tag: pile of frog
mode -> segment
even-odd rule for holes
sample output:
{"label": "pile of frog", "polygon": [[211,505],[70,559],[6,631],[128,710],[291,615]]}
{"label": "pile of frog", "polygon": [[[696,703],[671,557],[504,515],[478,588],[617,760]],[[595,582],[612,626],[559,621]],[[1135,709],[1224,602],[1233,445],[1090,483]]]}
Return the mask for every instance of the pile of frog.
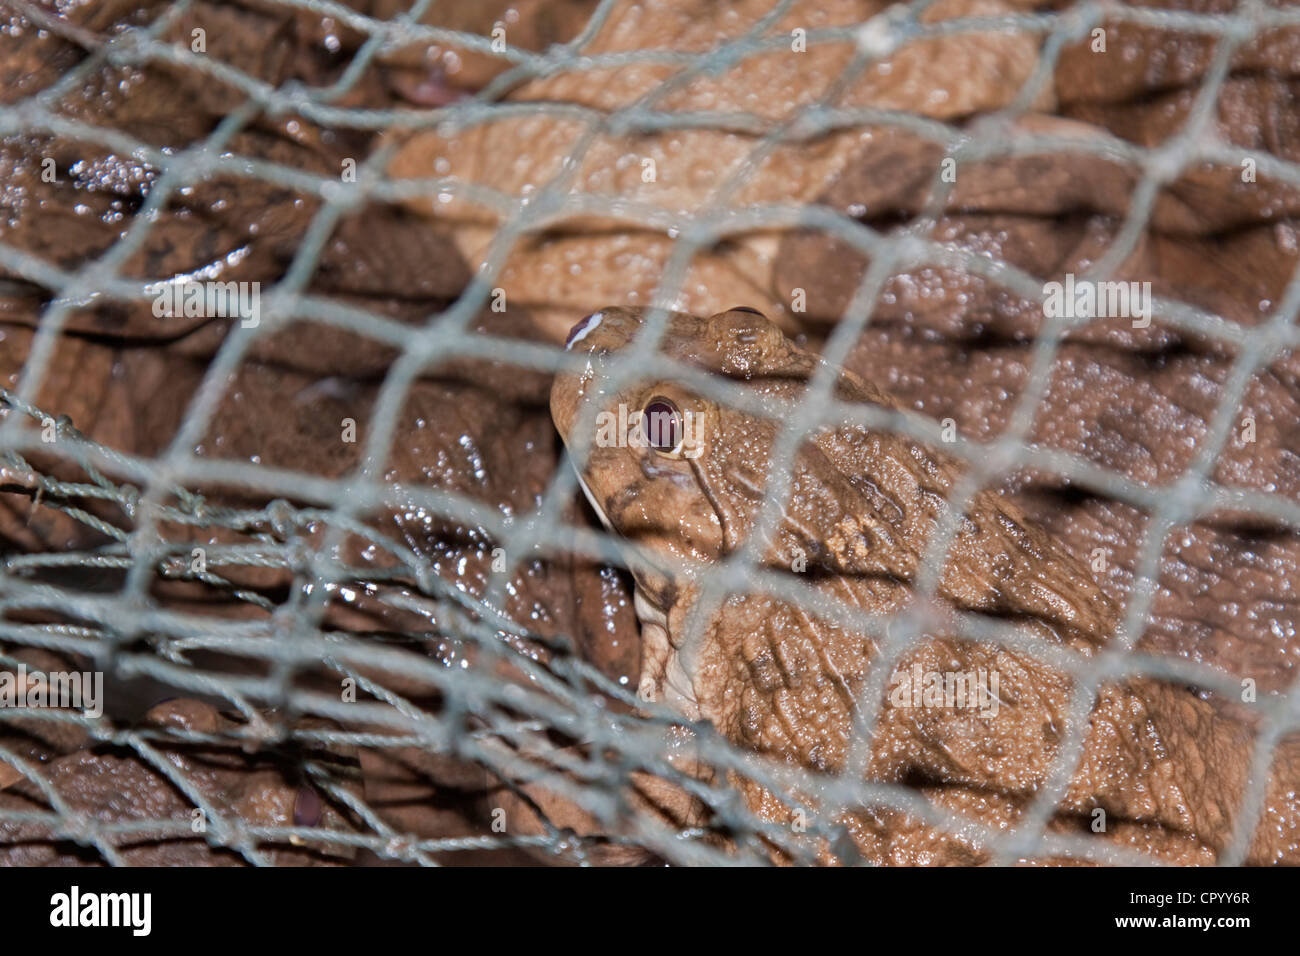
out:
{"label": "pile of frog", "polygon": [[[103,678],[100,700],[0,714],[0,863],[514,862],[529,852],[557,861],[984,863],[1030,861],[1300,862],[1300,740],[1282,720],[1299,652],[1300,364],[1286,346],[1297,299],[1300,29],[1263,26],[1247,40],[1155,28],[1125,17],[1075,24],[1064,2],[940,0],[916,11],[878,0],[773,3],[618,2],[588,36],[583,0],[435,4],[401,47],[367,48],[364,28],[400,14],[388,0],[352,0],[347,24],[278,4],[74,4],[39,25],[14,11],[0,37],[0,106],[33,99],[65,120],[0,139],[0,374],[10,454],[0,462],[0,683],[18,699],[69,674]],[[218,279],[264,290],[263,323],[147,295]],[[114,33],[149,28],[258,83],[171,58],[104,57]],[[1064,46],[996,22],[1024,11],[1056,14]],[[576,37],[585,56],[570,69],[524,55]],[[134,285],[67,294],[94,262]],[[219,159],[188,179],[168,165],[198,143]],[[507,54],[420,31],[433,26],[504,39]],[[1215,82],[1216,43],[1236,43]]]}

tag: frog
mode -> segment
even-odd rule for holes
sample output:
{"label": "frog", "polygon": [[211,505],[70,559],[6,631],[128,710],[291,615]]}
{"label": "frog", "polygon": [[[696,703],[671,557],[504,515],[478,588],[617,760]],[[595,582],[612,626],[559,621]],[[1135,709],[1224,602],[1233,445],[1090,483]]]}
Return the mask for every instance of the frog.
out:
{"label": "frog", "polygon": [[[1008,829],[1048,781],[1065,744],[1076,683],[1063,659],[1087,668],[1122,634],[1122,613],[1095,581],[1086,563],[1036,525],[993,485],[978,488],[956,516],[950,498],[968,468],[958,456],[903,431],[867,426],[861,416],[833,414],[821,395],[895,419],[900,404],[876,385],[800,346],[758,310],[743,306],[708,316],[662,311],[662,335],[648,341],[648,310],[609,306],[576,322],[564,347],[572,355],[551,386],[550,409],[593,511],[625,551],[643,637],[638,695],[646,708],[667,707],[687,726],[708,727],[739,748],[825,776],[853,767],[867,780],[911,786],[960,807],[1000,800],[992,826]],[[1251,726],[1228,718],[1195,688],[1137,674],[1102,681],[1095,691],[1079,756],[1051,819],[1052,829],[1094,835],[1176,861],[1214,859],[1227,848],[1250,776]],[[1300,823],[1295,739],[1285,738],[1278,748],[1248,858],[1253,862],[1294,862]],[[899,816],[867,810],[840,820],[856,847],[889,862]],[[864,718],[871,667],[893,629],[910,621],[917,632],[896,656],[871,734]],[[771,472],[782,424],[805,412],[816,401],[822,417],[800,437],[783,484]],[[799,811],[756,782],[727,771],[756,816],[788,823]],[[967,674],[984,675],[984,703],[917,694],[917,684]],[[944,519],[955,525],[942,567],[923,590],[927,541]],[[743,585],[711,586],[710,577],[744,549],[754,564]],[[702,373],[745,396],[726,403],[686,384],[687,372]],[[1012,627],[1025,643],[980,639],[959,629],[972,621]],[[990,849],[965,842],[953,860],[981,863]],[[776,502],[776,521],[760,520],[767,499]],[[643,426],[611,436],[611,421]],[[702,761],[692,772],[713,779],[717,774]],[[809,397],[816,380],[826,391]]]}

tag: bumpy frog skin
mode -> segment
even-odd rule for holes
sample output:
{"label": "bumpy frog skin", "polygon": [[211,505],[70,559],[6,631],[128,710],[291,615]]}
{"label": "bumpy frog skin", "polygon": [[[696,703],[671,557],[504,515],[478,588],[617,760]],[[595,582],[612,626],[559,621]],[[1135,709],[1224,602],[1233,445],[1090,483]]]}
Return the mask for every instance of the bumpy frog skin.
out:
{"label": "bumpy frog skin", "polygon": [[[852,726],[878,637],[843,627],[762,591],[729,594],[696,615],[703,573],[749,537],[767,492],[769,460],[780,422],[794,414],[821,360],[788,340],[774,324],[752,310],[736,309],[707,318],[671,313],[661,354],[740,384],[774,413],[762,418],[705,399],[672,381],[648,380],[614,391],[605,373],[642,327],[641,310],[608,308],[576,324],[566,347],[588,363],[557,377],[551,395],[552,416],[578,464],[584,490],[607,527],[628,544],[644,638],[640,696],[672,706],[690,720],[706,720],[741,746],[819,771],[838,772],[848,758]],[[1086,834],[1097,807],[1113,822],[1103,837],[1183,861],[1203,860],[1226,847],[1247,780],[1252,735],[1187,689],[1146,679],[1103,685],[1089,719],[1084,749],[1053,826]],[[866,612],[894,613],[909,606],[926,542],[961,471],[956,459],[905,437],[855,426],[826,426],[799,447],[776,534],[759,549],[766,567],[781,574],[801,567],[803,583]],[[917,783],[960,812],[971,808],[1006,825],[1048,777],[1067,725],[1073,681],[1034,657],[954,638],[939,606],[924,637],[900,659],[894,673],[996,673],[996,707],[919,706],[915,697],[884,701],[866,769],[869,778]],[[1080,563],[991,490],[978,493],[960,524],[936,590],[943,605],[1021,622],[1061,650],[1094,656],[1117,629],[1119,613]],[[1285,742],[1279,749],[1250,858],[1256,862],[1294,859],[1300,812],[1294,785],[1300,762]],[[666,400],[692,423],[701,440],[693,455],[641,443],[597,441],[597,423]],[[848,823],[858,843],[892,859],[933,859],[896,853],[883,815],[863,814]],[[848,373],[835,374],[835,393],[844,401],[896,407],[889,397]],[[775,820],[789,812],[758,786],[738,780],[753,808]]]}

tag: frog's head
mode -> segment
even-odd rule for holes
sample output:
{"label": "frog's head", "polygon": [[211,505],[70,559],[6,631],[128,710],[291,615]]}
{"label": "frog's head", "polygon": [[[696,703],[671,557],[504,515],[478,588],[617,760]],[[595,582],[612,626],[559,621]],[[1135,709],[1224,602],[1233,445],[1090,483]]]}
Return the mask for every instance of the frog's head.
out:
{"label": "frog's head", "polygon": [[[588,499],[608,529],[627,545],[626,558],[636,580],[636,610],[643,626],[642,697],[672,701],[688,714],[695,713],[690,679],[677,669],[668,645],[676,640],[702,570],[736,548],[749,536],[768,484],[769,460],[780,416],[795,402],[817,360],[793,345],[774,324],[752,309],[734,309],[706,318],[670,312],[656,343],[650,339],[647,314],[638,309],[608,308],[584,318],[574,326],[565,347],[586,361],[556,377],[551,394],[552,418],[569,449]],[[685,384],[700,373],[711,382],[736,388],[775,412],[770,416],[711,400]],[[764,555],[779,551],[767,543]]]}
{"label": "frog's head", "polygon": [[792,345],[775,325],[753,310],[735,309],[706,318],[670,312],[658,348],[642,334],[646,315],[640,309],[608,308],[584,318],[572,328],[566,348],[587,358],[580,370],[558,374],[551,392],[552,416],[573,457],[589,500],[607,526],[648,560],[632,561],[639,586],[664,611],[675,602],[677,588],[697,570],[738,546],[747,533],[767,481],[767,463],[777,423],[712,401],[682,384],[682,366],[734,380],[757,395],[787,392],[806,377],[815,360]]}

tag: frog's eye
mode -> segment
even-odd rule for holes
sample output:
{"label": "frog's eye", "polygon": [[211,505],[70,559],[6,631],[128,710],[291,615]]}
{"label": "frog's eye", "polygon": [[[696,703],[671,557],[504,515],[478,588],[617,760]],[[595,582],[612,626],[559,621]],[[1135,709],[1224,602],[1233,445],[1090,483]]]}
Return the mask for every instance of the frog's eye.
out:
{"label": "frog's eye", "polygon": [[642,413],[642,430],[649,445],[657,451],[668,454],[675,452],[681,444],[684,434],[682,415],[674,403],[663,397],[654,397],[646,404]]}

